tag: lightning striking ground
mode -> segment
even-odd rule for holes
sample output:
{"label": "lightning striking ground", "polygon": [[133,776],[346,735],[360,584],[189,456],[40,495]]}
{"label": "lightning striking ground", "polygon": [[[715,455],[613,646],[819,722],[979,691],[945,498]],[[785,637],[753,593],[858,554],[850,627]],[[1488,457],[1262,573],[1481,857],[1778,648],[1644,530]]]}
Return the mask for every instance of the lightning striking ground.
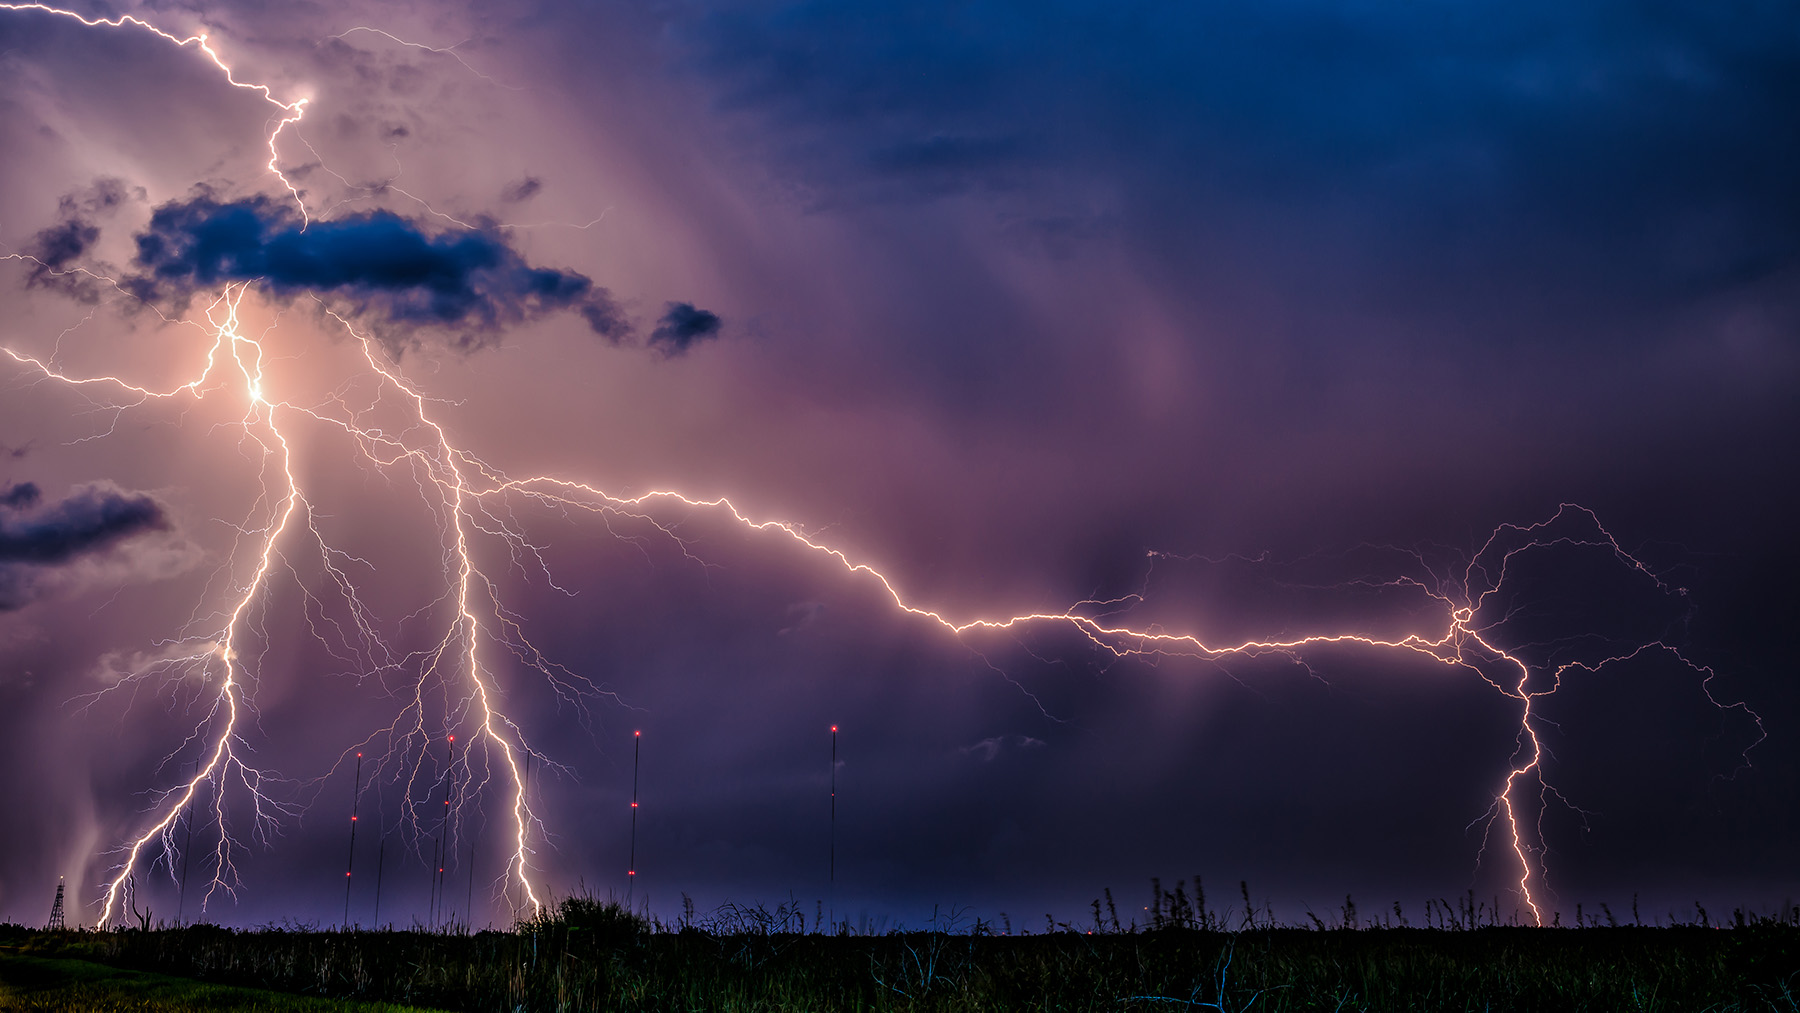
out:
{"label": "lightning striking ground", "polygon": [[[1666,595],[1680,593],[1622,545],[1590,510],[1568,503],[1534,525],[1501,525],[1458,568],[1436,570],[1415,554],[1417,572],[1364,585],[1421,595],[1430,606],[1415,631],[1385,637],[1340,628],[1277,638],[1212,642],[1198,635],[1127,620],[1149,591],[1048,611],[959,616],[914,600],[882,569],[820,539],[792,521],[758,517],[727,497],[698,497],[667,488],[625,496],[588,482],[547,475],[513,477],[459,445],[428,394],[368,332],[330,307],[320,306],[353,342],[365,374],[380,390],[361,411],[339,393],[305,405],[286,390],[262,335],[247,334],[239,311],[254,283],[226,284],[196,319],[175,320],[204,334],[205,360],[191,379],[161,390],[113,375],[72,376],[47,359],[4,348],[11,361],[46,382],[118,392],[106,408],[119,414],[153,402],[228,396],[244,399],[237,425],[264,478],[263,493],[242,525],[243,569],[209,627],[188,631],[151,664],[126,676],[128,683],[179,672],[203,680],[210,701],[183,746],[202,745],[195,773],[155,798],[145,825],[121,845],[98,902],[100,925],[112,923],[128,906],[134,877],[153,853],[176,855],[175,826],[206,783],[221,832],[205,897],[236,890],[224,785],[240,788],[250,800],[251,825],[259,831],[295,813],[267,790],[276,775],[248,763],[243,716],[253,707],[255,614],[284,572],[301,581],[289,559],[300,549],[317,554],[329,587],[346,606],[361,653],[354,660],[369,673],[411,672],[400,715],[378,732],[390,746],[375,766],[407,781],[408,814],[415,828],[442,817],[447,855],[455,832],[454,813],[426,815],[417,809],[417,781],[430,745],[465,729],[475,733],[445,771],[445,798],[473,799],[497,777],[510,820],[504,887],[517,886],[534,911],[544,903],[533,857],[548,831],[531,802],[523,767],[529,757],[551,763],[500,708],[502,672],[494,656],[505,651],[571,701],[601,694],[600,686],[547,658],[529,640],[481,562],[479,544],[498,542],[509,560],[544,561],[502,507],[512,499],[646,524],[681,544],[666,511],[703,511],[837,565],[848,578],[870,584],[892,608],[977,648],[982,637],[1018,636],[1032,627],[1071,629],[1104,655],[1116,658],[1223,660],[1277,655],[1302,663],[1308,652],[1335,647],[1410,654],[1478,676],[1517,708],[1517,737],[1484,819],[1514,871],[1517,897],[1535,924],[1546,920],[1543,813],[1562,798],[1546,777],[1537,702],[1555,693],[1568,673],[1594,671],[1651,653],[1668,654],[1692,670],[1714,707],[1742,712],[1763,736],[1761,719],[1744,704],[1712,697],[1713,672],[1661,640],[1628,645],[1603,659],[1546,666],[1507,642],[1501,592],[1516,561],[1527,554],[1558,548],[1598,549]],[[382,642],[350,572],[361,561],[327,541],[299,475],[291,426],[317,423],[347,437],[360,461],[390,474],[411,476],[438,520],[447,564],[442,598],[451,613],[430,648],[406,655]],[[71,19],[90,29],[144,32],[204,55],[230,87],[256,92],[271,108],[266,169],[299,207],[303,225],[315,220],[302,191],[281,169],[280,142],[306,116],[308,98],[280,99],[269,85],[245,82],[203,33],[177,35],[129,14],[105,20],[42,4],[0,3],[2,11]],[[435,686],[456,694],[439,728],[430,727],[427,697]],[[397,432],[365,420],[376,404],[402,409],[407,425]],[[462,61],[454,47],[433,50],[360,25],[338,36],[365,31]]]}

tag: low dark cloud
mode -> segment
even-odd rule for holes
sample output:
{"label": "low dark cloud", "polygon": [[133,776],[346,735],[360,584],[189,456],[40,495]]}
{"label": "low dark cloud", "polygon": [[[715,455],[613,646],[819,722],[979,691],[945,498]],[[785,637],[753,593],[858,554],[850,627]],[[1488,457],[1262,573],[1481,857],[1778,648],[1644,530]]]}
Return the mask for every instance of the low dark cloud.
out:
{"label": "low dark cloud", "polygon": [[717,337],[723,323],[718,315],[685,302],[668,303],[667,309],[649,338],[651,346],[660,347],[666,356],[675,356],[686,353],[694,344]]}
{"label": "low dark cloud", "polygon": [[37,232],[26,251],[40,263],[33,275],[34,282],[40,274],[61,270],[88,251],[98,239],[100,233],[98,227],[79,219],[71,219]]}
{"label": "low dark cloud", "polygon": [[580,312],[593,331],[614,344],[621,344],[632,336],[633,329],[628,318],[621,307],[609,300],[594,300],[581,305]]}
{"label": "low dark cloud", "polygon": [[[615,345],[630,342],[636,332],[627,312],[608,290],[580,272],[533,266],[495,229],[430,233],[418,222],[384,209],[310,223],[290,204],[261,195],[223,203],[204,190],[190,199],[157,206],[146,230],[135,237],[139,273],[123,279],[124,289],[146,302],[183,306],[197,292],[233,282],[256,281],[282,299],[309,292],[334,301],[387,338],[429,327],[455,334],[461,345],[480,345],[502,328],[563,311],[577,312],[595,333]],[[121,181],[105,179],[61,199],[62,221],[37,233],[25,250],[36,262],[27,285],[57,289],[85,303],[96,302],[101,294],[91,275],[73,271],[100,240],[101,229],[91,216],[103,215],[135,196]],[[668,356],[683,354],[696,342],[717,336],[722,322],[716,315],[682,302],[670,303],[648,341]],[[527,176],[504,191],[507,202],[526,201],[542,189],[542,180]]]}
{"label": "low dark cloud", "polygon": [[59,222],[35,233],[22,251],[35,262],[26,280],[27,286],[58,291],[80,302],[91,304],[98,302],[101,292],[98,280],[87,273],[75,270],[80,260],[89,256],[100,237],[101,228],[95,219],[109,217],[127,202],[145,200],[142,187],[131,187],[119,178],[100,177],[85,187],[63,195],[58,202]]}
{"label": "low dark cloud", "polygon": [[11,513],[0,513],[0,565],[11,564],[60,565],[86,554],[101,551],[131,537],[151,531],[168,529],[169,524],[163,508],[155,499],[143,494],[131,494],[104,487],[87,487],[42,510],[33,510],[40,501],[40,492],[33,483],[10,486],[0,497],[0,504]]}
{"label": "low dark cloud", "polygon": [[40,596],[38,578],[45,568],[68,566],[79,559],[105,551],[136,536],[170,528],[164,508],[150,496],[125,492],[105,486],[91,486],[75,490],[67,497],[44,508],[40,489],[33,483],[8,484],[0,492],[0,612],[18,610]]}
{"label": "low dark cloud", "polygon": [[145,272],[128,280],[128,287],[147,301],[184,301],[197,291],[235,281],[257,281],[282,298],[309,292],[343,302],[356,315],[387,331],[431,327],[458,333],[464,343],[475,344],[502,327],[561,311],[577,311],[601,336],[618,343],[631,333],[625,316],[609,292],[578,272],[532,266],[495,231],[475,230],[430,234],[414,221],[384,210],[307,223],[290,204],[259,196],[224,203],[204,195],[158,206],[146,231],[136,237],[138,266]]}
{"label": "low dark cloud", "polygon": [[0,491],[0,508],[17,510],[29,508],[37,504],[41,497],[39,488],[33,483],[28,482],[14,485],[10,484]]}
{"label": "low dark cloud", "polygon": [[72,266],[93,247],[101,234],[98,227],[81,218],[70,218],[36,233],[22,251],[34,261],[26,280],[27,287],[48,289],[60,292],[79,302],[90,304],[97,302],[100,294],[94,279],[85,274],[71,270]]}
{"label": "low dark cloud", "polygon": [[520,180],[507,186],[502,193],[502,199],[509,203],[516,203],[525,201],[533,197],[543,189],[543,183],[541,179],[531,176],[526,176]]}
{"label": "low dark cloud", "polygon": [[144,202],[147,198],[147,191],[141,186],[133,186],[116,177],[99,177],[85,188],[63,195],[59,200],[59,210],[65,217],[106,215],[131,202]]}

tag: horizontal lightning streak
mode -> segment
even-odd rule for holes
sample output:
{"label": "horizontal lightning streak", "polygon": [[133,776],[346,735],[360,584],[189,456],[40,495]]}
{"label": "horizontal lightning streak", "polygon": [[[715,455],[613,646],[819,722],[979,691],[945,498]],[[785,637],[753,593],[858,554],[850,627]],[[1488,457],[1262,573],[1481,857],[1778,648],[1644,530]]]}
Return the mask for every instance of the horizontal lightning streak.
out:
{"label": "horizontal lightning streak", "polygon": [[[1385,638],[1350,632],[1324,632],[1277,639],[1249,639],[1221,644],[1208,643],[1198,635],[1131,626],[1075,611],[1084,604],[1112,608],[1143,599],[1139,594],[1101,602],[1085,602],[1061,612],[1029,612],[1009,616],[957,618],[907,599],[886,573],[806,534],[793,522],[751,517],[727,497],[697,498],[665,488],[627,497],[612,494],[591,484],[548,476],[500,480],[486,495],[516,492],[567,507],[634,512],[660,501],[722,512],[747,530],[778,533],[805,550],[829,558],[850,575],[871,579],[897,610],[933,623],[959,638],[971,632],[1012,630],[1032,625],[1059,624],[1081,633],[1092,645],[1117,657],[1169,655],[1211,659],[1272,653],[1297,654],[1309,648],[1344,645],[1411,651],[1444,665],[1469,669],[1506,696],[1519,701],[1519,753],[1524,761],[1508,770],[1495,800],[1494,816],[1504,822],[1509,848],[1518,865],[1517,893],[1538,925],[1545,917],[1533,889],[1532,845],[1520,821],[1518,792],[1522,778],[1536,777],[1545,792],[1555,792],[1540,776],[1543,748],[1533,721],[1532,700],[1555,692],[1563,674],[1574,667],[1593,671],[1655,649],[1668,652],[1711,681],[1712,673],[1662,642],[1642,645],[1627,653],[1594,664],[1568,663],[1553,670],[1551,690],[1529,691],[1532,669],[1523,659],[1493,643],[1476,620],[1484,605],[1503,586],[1511,563],[1522,552],[1564,544],[1603,548],[1666,591],[1668,586],[1642,561],[1629,554],[1590,510],[1577,504],[1561,503],[1552,518],[1527,526],[1502,524],[1471,557],[1458,583],[1461,595],[1431,589],[1408,577],[1391,583],[1412,587],[1440,603],[1445,611],[1442,631]],[[1590,522],[1597,538],[1538,537],[1574,514]],[[1757,737],[1744,756],[1767,736],[1760,717],[1742,703],[1722,705],[1707,688],[1707,697],[1719,708],[1741,710],[1756,723]],[[1517,671],[1517,680],[1509,685],[1495,680],[1482,665],[1501,664]],[[1508,533],[1525,540],[1499,553],[1497,562],[1489,559]]]}

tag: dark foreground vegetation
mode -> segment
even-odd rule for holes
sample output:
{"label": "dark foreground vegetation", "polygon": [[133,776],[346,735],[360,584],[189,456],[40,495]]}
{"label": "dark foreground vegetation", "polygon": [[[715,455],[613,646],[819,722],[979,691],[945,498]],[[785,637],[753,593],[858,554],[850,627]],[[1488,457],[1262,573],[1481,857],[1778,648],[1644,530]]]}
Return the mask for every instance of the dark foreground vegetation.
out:
{"label": "dark foreground vegetation", "polygon": [[399,1005],[318,998],[256,989],[228,986],[160,974],[119,969],[85,960],[33,957],[0,950],[0,1011],[80,1011],[86,1013],[200,1013],[253,1010],[263,1013],[430,1013]]}
{"label": "dark foreground vegetation", "polygon": [[[299,995],[472,1011],[1109,1011],[1587,1011],[1800,1011],[1800,912],[1784,918],[1735,918],[1729,927],[1617,925],[1542,929],[1460,922],[1434,927],[1297,928],[1248,919],[1229,929],[1214,918],[1165,919],[1148,931],[1060,930],[1033,935],[997,935],[984,923],[872,935],[801,933],[787,910],[728,909],[701,924],[656,925],[611,904],[579,898],[563,902],[555,914],[506,932],[231,930],[206,926],[146,931],[60,932],[0,928],[0,1008],[8,1008],[21,959],[76,966],[81,962]],[[232,1005],[154,1006],[130,1004],[63,1008],[224,1009]]]}

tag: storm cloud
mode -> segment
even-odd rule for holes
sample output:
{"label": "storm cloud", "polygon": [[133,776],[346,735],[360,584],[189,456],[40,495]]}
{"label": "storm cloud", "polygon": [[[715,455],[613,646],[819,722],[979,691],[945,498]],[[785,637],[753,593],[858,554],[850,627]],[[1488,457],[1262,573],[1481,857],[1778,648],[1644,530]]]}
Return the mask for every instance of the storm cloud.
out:
{"label": "storm cloud", "polygon": [[71,219],[38,232],[27,251],[40,262],[40,270],[32,275],[34,280],[42,273],[61,269],[85,253],[99,237],[99,228],[79,219]]}
{"label": "storm cloud", "polygon": [[33,262],[26,279],[26,287],[43,288],[60,292],[78,302],[89,304],[97,302],[101,294],[92,276],[71,269],[75,262],[88,253],[99,238],[100,231],[97,226],[78,217],[71,217],[55,225],[39,231],[25,247],[24,252]]}
{"label": "storm cloud", "polygon": [[151,497],[102,487],[87,487],[46,508],[23,517],[16,515],[37,505],[42,495],[33,483],[10,486],[0,497],[0,505],[12,513],[0,513],[0,565],[22,563],[41,565],[59,565],[85,554],[100,551],[136,535],[169,527],[163,507]]}
{"label": "storm cloud", "polygon": [[26,483],[6,486],[0,493],[0,508],[11,509],[24,509],[35,505],[41,498],[40,489],[33,483]]}
{"label": "storm cloud", "polygon": [[526,201],[537,195],[543,188],[543,183],[541,179],[531,176],[527,176],[509,185],[502,191],[502,199],[508,203],[517,203]]}
{"label": "storm cloud", "polygon": [[170,528],[164,507],[149,495],[128,493],[105,486],[90,486],[77,489],[60,501],[40,509],[42,496],[37,484],[26,482],[0,488],[0,611],[17,610],[36,598],[35,568],[66,566],[83,557],[101,553],[138,535]]}
{"label": "storm cloud", "polygon": [[684,302],[671,302],[649,338],[651,345],[662,349],[665,355],[672,356],[684,354],[696,343],[718,337],[722,323],[719,316]]}
{"label": "storm cloud", "polygon": [[101,235],[100,219],[110,217],[128,202],[144,200],[143,188],[131,187],[119,178],[100,177],[87,186],[62,195],[58,201],[59,222],[36,232],[21,250],[33,265],[26,277],[26,287],[51,289],[85,304],[97,303],[101,296],[100,281],[92,274],[78,269],[84,259],[90,258]]}
{"label": "storm cloud", "polygon": [[403,329],[435,326],[473,339],[559,311],[577,311],[599,335],[617,343],[630,336],[629,322],[609,292],[579,272],[532,266],[495,231],[478,229],[430,235],[415,222],[385,209],[307,223],[291,205],[260,196],[225,202],[205,195],[157,207],[146,231],[136,236],[138,274],[128,286],[145,301],[183,301],[199,290],[230,282],[257,281],[282,298],[308,293],[345,301],[355,314]]}

